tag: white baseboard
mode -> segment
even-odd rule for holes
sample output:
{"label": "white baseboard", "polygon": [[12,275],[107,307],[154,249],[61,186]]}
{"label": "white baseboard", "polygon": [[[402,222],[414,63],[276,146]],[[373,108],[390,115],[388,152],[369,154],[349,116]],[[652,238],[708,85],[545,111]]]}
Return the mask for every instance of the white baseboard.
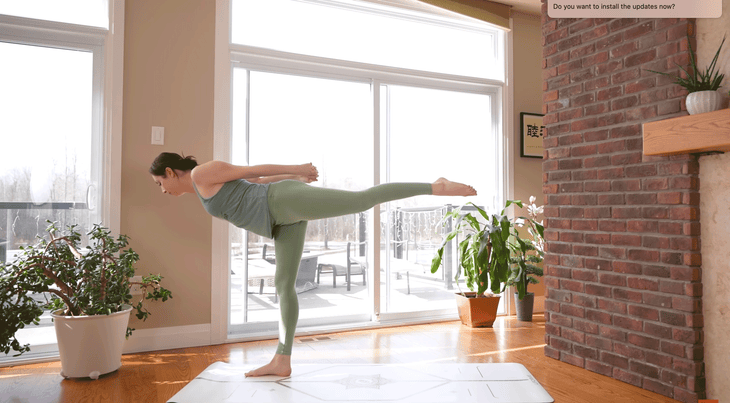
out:
{"label": "white baseboard", "polygon": [[[135,330],[125,343],[123,354],[191,347],[207,346],[212,345],[211,338],[211,324],[206,324]],[[394,320],[381,323],[370,323],[357,329],[362,329],[437,322],[445,320],[455,320],[459,318],[454,314],[437,318],[433,317],[425,318],[419,322]],[[312,334],[328,333],[335,331],[353,330],[351,324],[343,326],[335,326],[331,329],[324,327],[316,327],[316,329],[303,329],[297,332],[297,336]],[[535,296],[533,313],[544,313],[545,296]],[[259,336],[249,339],[239,339],[235,337],[226,340],[225,343],[244,341],[276,338],[276,335]]]}
{"label": "white baseboard", "polygon": [[[199,324],[194,325],[135,330],[131,336],[124,343],[123,354],[128,354],[182,348],[207,346],[212,345],[211,338],[211,324]],[[0,367],[54,361],[59,359],[56,344],[45,346],[34,346],[33,351],[15,359],[0,360]],[[309,329],[298,332],[298,336],[312,334],[329,333],[335,331],[352,330],[352,324],[343,327]],[[396,320],[383,323],[369,323],[357,329],[386,327],[409,324],[409,326],[417,322],[407,322],[401,323]],[[543,313],[545,296],[535,296],[534,313]],[[441,318],[429,318],[417,323],[430,323],[445,320],[456,320],[455,315]],[[260,336],[249,340],[257,340],[275,338],[275,336],[268,335]],[[224,341],[227,343],[245,341],[250,339],[239,339],[235,338]]]}
{"label": "white baseboard", "polygon": [[[122,353],[127,354],[181,348],[207,346],[211,345],[210,330],[210,324],[195,325],[135,330],[131,336],[125,342]],[[0,353],[0,367],[58,361],[59,357],[57,344],[45,344],[33,345],[31,352],[18,357],[13,358],[11,354],[6,357]],[[53,331],[53,326],[40,331]]]}
{"label": "white baseboard", "polygon": [[207,346],[211,344],[210,332],[211,328],[210,324],[193,325],[135,330],[131,336],[126,340],[124,345],[123,354],[192,347]]}

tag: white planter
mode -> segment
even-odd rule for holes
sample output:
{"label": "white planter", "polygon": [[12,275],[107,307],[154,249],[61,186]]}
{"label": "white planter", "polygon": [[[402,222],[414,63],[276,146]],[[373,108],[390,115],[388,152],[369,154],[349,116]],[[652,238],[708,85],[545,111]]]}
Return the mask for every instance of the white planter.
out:
{"label": "white planter", "polygon": [[121,366],[121,358],[123,345],[126,338],[126,331],[132,307],[125,306],[126,310],[108,315],[80,316],[64,316],[58,315],[61,311],[52,312],[62,366],[61,375],[67,378],[89,377],[95,380],[101,375],[115,371]]}
{"label": "white planter", "polygon": [[692,115],[715,111],[721,109],[723,99],[721,94],[716,91],[699,91],[688,94],[686,100],[686,107],[689,114]]}

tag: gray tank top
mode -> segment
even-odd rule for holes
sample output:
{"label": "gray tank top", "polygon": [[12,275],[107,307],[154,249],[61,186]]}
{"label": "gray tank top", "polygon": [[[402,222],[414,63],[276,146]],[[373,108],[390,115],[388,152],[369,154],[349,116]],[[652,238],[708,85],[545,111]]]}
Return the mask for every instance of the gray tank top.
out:
{"label": "gray tank top", "polygon": [[225,220],[237,227],[242,228],[268,238],[272,238],[272,231],[273,221],[269,212],[267,195],[269,184],[255,184],[242,179],[225,183],[215,195],[209,198],[203,198],[198,191],[197,187],[193,184],[195,191],[207,212],[214,216]]}

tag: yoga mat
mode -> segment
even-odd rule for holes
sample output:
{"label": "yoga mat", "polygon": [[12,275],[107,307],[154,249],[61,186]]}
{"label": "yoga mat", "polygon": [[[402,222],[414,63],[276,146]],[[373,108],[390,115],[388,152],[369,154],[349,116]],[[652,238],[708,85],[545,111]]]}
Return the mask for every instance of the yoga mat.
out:
{"label": "yoga mat", "polygon": [[462,364],[295,364],[291,377],[268,377],[245,378],[244,374],[254,367],[250,365],[237,365],[216,361],[170,399],[167,403],[279,403],[350,402],[354,403],[377,402],[440,403],[454,402],[547,403],[555,401],[534,378],[523,365],[515,363]]}

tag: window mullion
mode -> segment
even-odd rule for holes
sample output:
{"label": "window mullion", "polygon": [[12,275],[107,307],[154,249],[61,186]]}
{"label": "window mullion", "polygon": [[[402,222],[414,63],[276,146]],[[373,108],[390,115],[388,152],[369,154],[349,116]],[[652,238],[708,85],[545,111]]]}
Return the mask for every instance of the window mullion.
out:
{"label": "window mullion", "polygon": [[105,29],[49,21],[37,20],[0,14],[0,39],[6,39],[11,42],[22,44],[34,44],[40,41],[46,45],[68,49],[87,50],[91,46],[103,46],[109,31]]}
{"label": "window mullion", "polygon": [[483,93],[489,89],[504,85],[503,81],[491,79],[428,72],[339,60],[283,52],[235,44],[230,44],[230,56],[232,61],[238,63],[243,67],[255,70],[312,76],[327,78],[336,78],[355,81],[369,82],[373,79],[398,85],[417,86],[426,88],[478,93]]}
{"label": "window mullion", "polygon": [[[373,268],[369,274],[369,294],[371,297],[372,315],[371,316],[373,321],[377,321],[381,311],[380,302],[380,244],[381,240],[380,231],[380,208],[378,204],[373,210],[369,231],[368,242],[371,246],[368,250],[368,260],[373,263]],[[372,80],[373,128],[373,185],[378,185],[381,181],[381,166],[380,162],[381,156],[381,146],[380,119],[381,121],[380,90],[381,84],[379,80]]]}

